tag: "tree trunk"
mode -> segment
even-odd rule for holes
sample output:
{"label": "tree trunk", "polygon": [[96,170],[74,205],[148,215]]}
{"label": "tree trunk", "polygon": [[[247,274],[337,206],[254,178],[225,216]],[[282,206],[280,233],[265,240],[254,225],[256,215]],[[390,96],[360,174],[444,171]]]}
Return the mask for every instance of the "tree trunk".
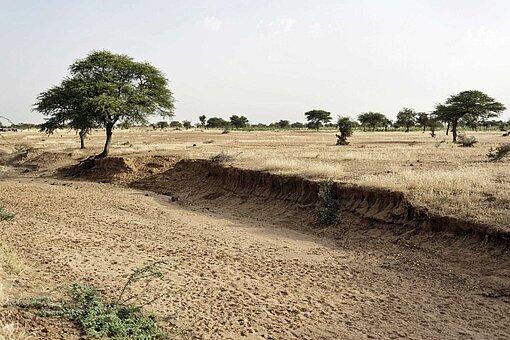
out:
{"label": "tree trunk", "polygon": [[85,139],[87,132],[85,130],[81,130],[79,131],[80,143],[80,149],[85,149]]}
{"label": "tree trunk", "polygon": [[409,132],[410,127],[408,126],[406,126],[406,128],[405,132]]}
{"label": "tree trunk", "polygon": [[450,122],[447,123],[446,135],[450,134],[449,133],[450,126]]}
{"label": "tree trunk", "polygon": [[423,134],[426,130],[426,125],[423,125]]}
{"label": "tree trunk", "polygon": [[106,140],[103,152],[96,157],[97,158],[103,158],[108,156],[112,138],[114,124],[116,123],[112,122],[108,122],[106,125]]}
{"label": "tree trunk", "polygon": [[452,124],[452,129],[453,143],[456,143],[457,141],[457,121],[453,121]]}

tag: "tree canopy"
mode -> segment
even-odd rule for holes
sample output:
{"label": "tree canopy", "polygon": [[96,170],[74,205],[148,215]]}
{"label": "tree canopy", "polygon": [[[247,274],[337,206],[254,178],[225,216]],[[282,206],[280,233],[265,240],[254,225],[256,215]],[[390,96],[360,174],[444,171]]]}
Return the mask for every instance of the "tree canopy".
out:
{"label": "tree canopy", "polygon": [[230,117],[230,123],[232,126],[233,127],[237,129],[246,127],[248,124],[248,119],[244,116],[240,116],[234,115]]}
{"label": "tree canopy", "polygon": [[206,125],[206,119],[207,119],[206,115],[200,115],[199,118],[199,124],[201,127],[205,127]]}
{"label": "tree canopy", "polygon": [[212,117],[207,120],[207,125],[205,125],[209,128],[224,128],[228,127],[229,123],[229,122],[221,118],[217,117]]}
{"label": "tree canopy", "polygon": [[429,115],[427,113],[423,112],[419,112],[418,114],[417,112],[416,122],[419,126],[423,128],[423,132],[425,132],[426,128],[427,128],[429,119]]}
{"label": "tree canopy", "polygon": [[409,132],[410,128],[416,124],[416,116],[417,114],[414,109],[406,108],[402,108],[397,114],[397,116],[396,125],[405,127],[405,132]]}
{"label": "tree canopy", "polygon": [[56,86],[40,94],[34,108],[37,111],[49,117],[40,127],[41,131],[51,134],[57,129],[68,128],[75,130],[79,132],[81,148],[85,148],[85,137],[92,129],[100,127],[101,123],[96,116],[87,107],[84,99],[87,95],[79,80],[72,78],[65,78],[59,86]]}
{"label": "tree canopy", "polygon": [[35,110],[49,117],[47,121],[48,126],[56,126],[49,124],[52,120],[56,123],[63,120],[69,124],[76,122],[81,126],[86,123],[93,127],[106,127],[106,140],[103,152],[96,157],[108,157],[114,125],[118,122],[127,122],[131,124],[146,124],[148,116],[157,115],[164,117],[173,117],[174,104],[173,93],[167,88],[168,81],[160,70],[146,62],[137,62],[127,55],[115,54],[108,51],[93,51],[85,58],[77,61],[69,67],[71,76],[63,80],[61,85],[52,88],[40,94],[34,106]]}
{"label": "tree canopy", "polygon": [[453,142],[457,142],[457,131],[459,120],[463,118],[472,123],[482,121],[492,117],[496,117],[500,113],[506,109],[504,105],[480,91],[474,90],[468,90],[449,97],[444,104],[437,104],[435,109],[434,114],[440,120],[451,124],[453,138]]}
{"label": "tree canopy", "polygon": [[339,134],[335,135],[337,136],[337,141],[336,145],[348,145],[347,138],[351,136],[353,132],[353,128],[354,122],[348,117],[339,117],[337,124],[339,130]]}
{"label": "tree canopy", "polygon": [[363,113],[358,116],[358,120],[360,123],[363,129],[369,128],[373,130],[374,132],[377,127],[383,127],[388,124],[389,121],[391,123],[384,114],[376,112],[365,112],[367,113]]}
{"label": "tree canopy", "polygon": [[323,110],[312,110],[305,113],[306,118],[309,123],[309,126],[318,130],[319,130],[322,125],[328,123],[332,120],[331,115],[331,113]]}

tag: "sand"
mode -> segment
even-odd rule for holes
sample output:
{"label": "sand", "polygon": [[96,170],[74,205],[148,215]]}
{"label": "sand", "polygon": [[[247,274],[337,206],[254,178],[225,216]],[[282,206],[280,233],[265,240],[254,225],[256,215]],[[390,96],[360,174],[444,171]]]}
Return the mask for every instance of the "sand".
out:
{"label": "sand", "polygon": [[[352,217],[346,220],[342,234],[308,229],[292,216],[275,216],[275,207],[259,208],[251,213],[211,202],[180,200],[174,201],[168,196],[126,188],[118,185],[53,179],[31,174],[14,173],[0,181],[1,203],[16,216],[14,220],[1,223],[0,238],[15,248],[29,266],[11,293],[15,297],[33,295],[57,285],[79,282],[96,286],[107,296],[113,297],[131,270],[156,260],[165,259],[167,275],[158,288],[167,295],[148,308],[159,317],[158,323],[179,339],[355,339],[370,338],[443,339],[508,339],[510,327],[510,268],[507,254],[500,249],[486,248],[432,234],[409,238]],[[12,317],[28,332],[39,338],[66,339],[79,338],[79,333],[67,323],[37,317],[28,312],[16,312]]]}

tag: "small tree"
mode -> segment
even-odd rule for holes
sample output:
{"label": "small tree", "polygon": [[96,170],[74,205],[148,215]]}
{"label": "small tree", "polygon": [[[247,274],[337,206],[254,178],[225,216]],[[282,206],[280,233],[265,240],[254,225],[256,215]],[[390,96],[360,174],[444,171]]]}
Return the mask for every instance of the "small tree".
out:
{"label": "small tree", "polygon": [[389,121],[391,123],[384,114],[376,112],[365,112],[367,113],[363,113],[358,116],[358,120],[360,123],[365,132],[365,128],[370,128],[374,132],[377,127],[381,127],[387,125]]}
{"label": "small tree", "polygon": [[336,145],[347,145],[350,143],[346,141],[348,136],[349,138],[353,133],[353,124],[352,120],[348,117],[340,117],[337,123],[338,128],[340,133],[336,135],[337,139]]}
{"label": "small tree", "polygon": [[295,122],[289,125],[291,126],[289,127],[294,128],[303,128],[306,126],[301,122]]}
{"label": "small tree", "polygon": [[172,128],[182,128],[182,123],[179,121],[172,121],[169,126]]}
{"label": "small tree", "polygon": [[[71,76],[63,81],[61,85],[40,94],[34,108],[35,110],[58,120],[60,115],[75,117],[74,119],[87,122],[92,126],[99,125],[106,128],[106,140],[103,152],[95,157],[108,157],[113,133],[113,129],[117,122],[127,121],[132,124],[141,123],[147,123],[148,116],[157,114],[161,116],[172,117],[174,108],[174,102],[172,93],[167,87],[167,80],[160,70],[145,62],[136,62],[127,55],[114,54],[108,51],[94,51],[84,59],[76,61],[69,67]],[[64,91],[56,100],[50,101],[51,105],[44,104],[52,98],[55,91]],[[76,104],[72,105],[66,105],[73,96]],[[69,81],[73,86],[66,86]]]}
{"label": "small tree", "polygon": [[206,125],[206,119],[207,119],[206,115],[202,115],[200,116],[199,117],[199,122],[201,123],[199,123],[201,127],[205,127]]}
{"label": "small tree", "polygon": [[424,112],[421,112],[417,113],[416,121],[419,126],[423,128],[423,133],[425,132],[428,125],[429,117],[430,116],[426,113]]}
{"label": "small tree", "polygon": [[169,123],[165,121],[158,121],[160,122],[156,123],[156,127],[160,129],[164,129],[169,127]]}
{"label": "small tree", "polygon": [[287,120],[280,120],[280,121],[276,123],[276,127],[277,126],[281,129],[286,129],[290,128],[290,122]]}
{"label": "small tree", "polygon": [[232,127],[237,129],[246,127],[248,123],[248,119],[244,116],[240,116],[234,115],[230,117],[230,123],[232,126]]}
{"label": "small tree", "polygon": [[436,135],[435,131],[437,130],[435,129],[442,129],[443,127],[443,125],[436,116],[432,115],[428,116],[427,125],[430,129],[431,133],[430,132],[431,137],[435,137]]}
{"label": "small tree", "polygon": [[191,125],[191,121],[187,120],[184,120],[182,123],[183,127],[187,130],[191,128],[192,124]]}
{"label": "small tree", "polygon": [[405,132],[409,132],[410,128],[416,124],[416,115],[417,115],[414,109],[404,108],[398,112],[397,115],[397,119],[396,123],[397,125],[405,127]]}
{"label": "small tree", "polygon": [[319,130],[322,125],[327,123],[331,121],[332,120],[331,115],[331,113],[323,110],[312,110],[305,113],[306,119],[307,119],[309,123],[309,127],[313,127],[317,130]]}
{"label": "small tree", "polygon": [[436,107],[435,114],[439,119],[448,123],[448,127],[451,127],[453,138],[453,143],[457,142],[457,132],[459,120],[469,115],[471,121],[476,120],[485,119],[497,116],[506,109],[504,105],[496,101],[481,91],[469,90],[449,97],[444,104],[437,104]]}
{"label": "small tree", "polygon": [[229,126],[229,122],[228,122],[221,118],[217,117],[212,117],[207,120],[207,125],[205,125],[209,128],[226,128]]}

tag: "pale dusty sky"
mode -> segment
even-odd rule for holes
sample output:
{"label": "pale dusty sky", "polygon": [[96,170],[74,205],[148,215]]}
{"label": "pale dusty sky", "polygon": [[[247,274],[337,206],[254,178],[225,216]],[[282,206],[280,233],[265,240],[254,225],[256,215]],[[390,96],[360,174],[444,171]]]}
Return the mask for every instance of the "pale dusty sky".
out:
{"label": "pale dusty sky", "polygon": [[[166,74],[176,98],[176,119],[197,121],[199,115],[227,117],[234,114],[245,115],[254,123],[281,120],[304,121],[304,112],[315,108],[353,117],[364,111],[379,111],[393,118],[401,107],[412,107],[419,111],[430,111],[436,103],[459,91],[473,89],[481,90],[510,107],[510,0],[481,1],[463,0],[310,1],[306,0],[279,1],[249,0],[228,1],[100,0],[80,0],[12,1],[0,0],[0,40],[2,44],[0,55],[0,115],[6,115],[16,122],[43,122],[42,116],[30,110],[38,94],[61,81],[68,74],[67,68],[74,60],[85,57],[91,50],[104,49],[129,55],[138,60],[150,62]],[[510,116],[508,110],[501,116],[506,119]]]}

